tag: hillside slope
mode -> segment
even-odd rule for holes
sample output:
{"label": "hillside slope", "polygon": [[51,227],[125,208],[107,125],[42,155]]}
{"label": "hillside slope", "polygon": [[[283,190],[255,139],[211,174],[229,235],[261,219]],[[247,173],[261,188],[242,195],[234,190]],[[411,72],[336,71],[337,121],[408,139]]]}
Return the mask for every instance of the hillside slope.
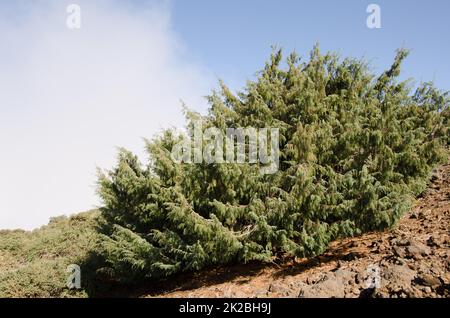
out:
{"label": "hillside slope", "polygon": [[193,275],[187,281],[185,276],[180,276],[177,281],[168,281],[161,283],[162,289],[157,288],[145,296],[176,297],[450,297],[450,165],[446,165],[434,170],[430,185],[423,195],[417,199],[414,208],[400,220],[395,229],[381,233],[370,233],[357,237],[334,242],[325,254],[309,260],[305,259],[272,266],[253,265],[222,268]]}
{"label": "hillside slope", "polygon": [[[102,297],[113,296],[136,297],[366,297],[450,297],[450,165],[445,165],[434,170],[432,179],[426,192],[417,200],[413,209],[403,217],[393,230],[380,233],[370,233],[336,242],[322,255],[311,259],[283,260],[276,264],[249,263],[245,265],[227,266],[195,273],[180,274],[155,282],[144,282],[139,286],[109,286],[107,281],[99,280],[94,283],[102,287],[95,293],[84,291],[70,291],[66,288],[67,266],[73,263],[81,264],[97,246],[98,235],[95,229],[98,224],[99,211],[92,211],[68,217],[55,218],[46,226],[31,232],[21,231],[0,231],[0,297],[80,297],[95,296]],[[378,288],[369,288],[369,277],[375,278]],[[83,284],[88,279],[85,274]]]}

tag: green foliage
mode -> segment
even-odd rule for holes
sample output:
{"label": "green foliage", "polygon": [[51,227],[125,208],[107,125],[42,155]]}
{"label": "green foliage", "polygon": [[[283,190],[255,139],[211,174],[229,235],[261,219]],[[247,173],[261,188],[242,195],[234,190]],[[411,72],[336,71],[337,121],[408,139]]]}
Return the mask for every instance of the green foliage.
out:
{"label": "green foliage", "polygon": [[96,229],[99,218],[99,211],[91,211],[73,216],[69,218],[63,217],[53,218],[48,225],[30,232],[20,230],[12,231],[0,231],[0,297],[86,297],[87,293],[83,290],[69,290],[66,286],[67,275],[66,270],[69,264],[80,264],[82,273],[82,287],[86,287],[86,271],[83,265],[91,250],[95,250],[98,243],[98,234]]}
{"label": "green foliage", "polygon": [[220,91],[209,96],[210,109],[208,115],[204,116],[187,111],[188,132],[193,134],[193,120],[203,119],[203,127],[217,127],[224,131],[228,127],[280,128],[280,168],[275,174],[260,174],[258,164],[176,164],[170,157],[171,148],[182,138],[171,129],[146,144],[151,159],[144,167],[133,154],[123,149],[119,151],[118,165],[110,171],[99,173],[99,193],[103,201],[102,213],[108,225],[103,231],[102,253],[107,261],[109,271],[122,281],[135,281],[141,278],[153,278],[220,264],[253,260],[268,261],[279,254],[306,257],[324,252],[332,240],[365,232],[391,227],[410,206],[412,197],[423,190],[432,166],[445,159],[444,145],[449,143],[449,98],[428,83],[421,84],[414,92],[408,82],[398,80],[402,60],[408,55],[406,50],[398,50],[392,67],[378,77],[371,73],[366,62],[350,58],[342,59],[332,53],[321,55],[316,45],[308,62],[302,62],[292,53],[283,68],[281,51],[275,51],[255,81],[249,82],[243,91],[233,94],[222,82]]}

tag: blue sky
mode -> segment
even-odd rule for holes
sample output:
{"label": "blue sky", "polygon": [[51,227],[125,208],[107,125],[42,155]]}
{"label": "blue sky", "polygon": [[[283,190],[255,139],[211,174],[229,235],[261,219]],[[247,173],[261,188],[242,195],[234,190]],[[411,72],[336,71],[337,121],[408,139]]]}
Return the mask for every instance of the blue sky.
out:
{"label": "blue sky", "polygon": [[[176,0],[172,2],[173,27],[187,45],[192,55],[213,71],[215,75],[239,87],[261,67],[270,52],[270,45],[276,44],[288,51],[295,50],[305,58],[315,42],[319,42],[322,50],[335,50],[346,56],[365,57],[371,61],[375,71],[380,71],[389,66],[393,58],[396,49],[403,46],[410,49],[411,53],[404,65],[404,76],[426,81],[434,80],[437,86],[446,89],[450,89],[450,1],[444,0],[425,1],[401,0],[380,1],[348,0],[344,1],[258,0],[234,0],[220,1],[198,0]],[[373,2],[381,7],[381,29],[370,29],[366,27],[366,7]]]}
{"label": "blue sky", "polygon": [[[418,81],[433,81],[441,89],[450,90],[449,1],[378,1],[348,0],[344,1],[236,0],[0,0],[0,148],[0,228],[18,228],[31,229],[47,223],[49,217],[88,210],[100,204],[95,193],[96,167],[109,168],[115,164],[116,147],[127,147],[145,160],[143,137],[151,138],[163,128],[184,126],[180,99],[193,109],[204,112],[207,106],[203,97],[217,86],[217,80],[222,79],[233,89],[239,89],[262,68],[274,44],[289,52],[294,50],[306,59],[315,42],[319,42],[322,49],[338,51],[343,56],[366,57],[378,74],[391,65],[397,47],[411,48],[411,54],[403,66],[403,78],[413,77]],[[367,7],[372,1],[381,7],[381,29],[370,29],[366,27]],[[81,29],[67,29],[67,6],[74,3],[81,7]]]}

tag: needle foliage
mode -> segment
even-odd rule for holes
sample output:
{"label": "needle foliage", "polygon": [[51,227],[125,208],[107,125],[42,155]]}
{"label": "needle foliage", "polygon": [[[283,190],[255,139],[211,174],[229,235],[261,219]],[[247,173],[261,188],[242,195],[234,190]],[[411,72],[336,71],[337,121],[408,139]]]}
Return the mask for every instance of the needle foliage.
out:
{"label": "needle foliage", "polygon": [[430,83],[422,83],[416,88],[408,81],[399,80],[401,64],[409,52],[398,50],[391,67],[381,74],[375,75],[364,60],[340,57],[333,53],[321,54],[317,45],[311,52],[308,60],[304,62],[293,53],[283,60],[281,50],[275,50],[257,77],[236,94],[223,84],[207,98],[211,108],[206,116],[187,111],[187,130],[192,132],[194,120],[202,119],[203,127],[216,127],[224,132],[229,127],[279,128],[280,161],[278,171],[272,174],[260,174],[258,164],[176,163],[171,159],[171,149],[182,137],[169,129],[146,144],[150,160],[143,164],[129,151],[121,149],[118,155],[118,163],[113,169],[99,173],[99,194],[103,202],[101,212],[107,223],[102,236],[102,252],[107,262],[107,270],[120,280],[127,281],[159,277],[225,263],[244,263],[252,260],[269,261],[280,255],[307,257],[323,253],[332,240],[391,227],[410,206],[413,197],[423,191],[433,166],[446,159],[445,148],[449,141],[449,97]]}

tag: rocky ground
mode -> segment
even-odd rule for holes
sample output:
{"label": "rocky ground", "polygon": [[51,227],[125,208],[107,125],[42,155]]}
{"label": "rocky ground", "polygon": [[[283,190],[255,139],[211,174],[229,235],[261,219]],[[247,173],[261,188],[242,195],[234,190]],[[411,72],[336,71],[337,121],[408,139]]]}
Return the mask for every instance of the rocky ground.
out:
{"label": "rocky ground", "polygon": [[450,297],[450,164],[434,170],[430,185],[426,192],[416,201],[413,209],[401,219],[395,229],[380,233],[369,233],[362,236],[334,242],[326,253],[313,259],[306,259],[272,265],[252,264],[221,268],[178,277],[162,282],[151,291],[141,292],[146,297],[342,297],[348,298],[360,297]]}

